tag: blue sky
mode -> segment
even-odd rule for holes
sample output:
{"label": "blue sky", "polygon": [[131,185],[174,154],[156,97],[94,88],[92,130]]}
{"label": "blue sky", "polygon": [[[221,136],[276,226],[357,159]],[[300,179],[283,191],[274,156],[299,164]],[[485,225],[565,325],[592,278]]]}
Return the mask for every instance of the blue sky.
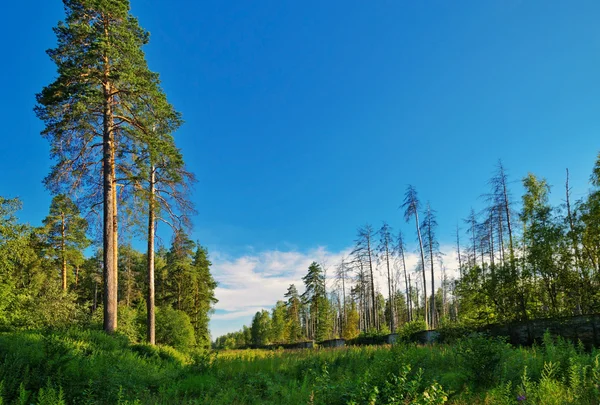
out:
{"label": "blue sky", "polygon": [[[378,226],[385,219],[404,230],[412,241],[411,227],[403,223],[398,207],[409,182],[437,211],[441,244],[452,244],[454,226],[473,206],[478,207],[497,160],[501,158],[514,181],[515,200],[521,195],[518,180],[531,171],[555,185],[554,202],[561,201],[565,167],[570,168],[575,197],[583,196],[600,145],[597,140],[600,127],[600,4],[596,1],[425,1],[323,1],[285,2],[132,0],[132,12],[152,35],[146,50],[150,68],[160,73],[166,93],[187,122],[176,135],[189,166],[199,179],[193,198],[198,211],[193,236],[212,251],[222,302],[213,325],[213,334],[235,329],[248,320],[250,309],[271,303],[284,293],[286,283],[303,272],[305,263],[318,255],[336,258],[351,245],[357,226],[368,222]],[[0,65],[3,83],[0,171],[0,196],[20,196],[25,204],[20,218],[37,225],[47,212],[50,199],[41,182],[50,167],[47,142],[38,135],[42,127],[33,114],[34,94],[53,79],[55,69],[43,51],[56,43],[51,29],[63,15],[61,1],[40,0],[5,4],[5,15],[27,17],[7,18],[0,27],[5,63]],[[276,280],[262,302],[242,292],[258,289],[268,269],[279,269],[266,279]],[[256,284],[227,284],[234,274],[249,280],[256,276]]]}

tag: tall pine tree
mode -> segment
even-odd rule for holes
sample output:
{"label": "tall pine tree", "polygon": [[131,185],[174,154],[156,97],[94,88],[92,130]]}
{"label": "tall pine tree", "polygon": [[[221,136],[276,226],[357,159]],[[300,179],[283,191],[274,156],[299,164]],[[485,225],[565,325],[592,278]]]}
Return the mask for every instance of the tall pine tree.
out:
{"label": "tall pine tree", "polygon": [[102,205],[103,276],[104,282],[104,330],[111,333],[117,330],[117,253],[118,247],[117,182],[121,175],[126,177],[131,160],[128,148],[137,142],[147,123],[139,115],[147,110],[148,102],[162,96],[157,75],[148,69],[142,47],[148,43],[149,35],[139,25],[137,19],[131,16],[129,0],[98,1],[94,0],[63,0],[66,16],[54,30],[58,42],[57,47],[47,52],[57,67],[58,77],[37,95],[36,115],[46,124],[42,134],[51,143],[51,155],[55,163],[46,181],[47,186],[55,192],[67,190],[78,192],[91,210]]}

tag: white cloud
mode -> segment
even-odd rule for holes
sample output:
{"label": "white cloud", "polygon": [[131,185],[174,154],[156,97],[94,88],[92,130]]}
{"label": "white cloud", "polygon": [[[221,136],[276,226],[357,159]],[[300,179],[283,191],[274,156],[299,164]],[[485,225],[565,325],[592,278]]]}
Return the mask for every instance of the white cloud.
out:
{"label": "white cloud", "polygon": [[[258,310],[271,308],[278,300],[283,300],[289,284],[295,284],[301,294],[303,290],[302,278],[306,273],[311,262],[315,261],[321,264],[327,269],[328,289],[333,288],[335,267],[350,253],[351,249],[347,249],[337,252],[332,252],[323,247],[318,247],[305,252],[295,250],[287,251],[272,250],[254,253],[235,258],[229,257],[213,252],[212,259],[213,263],[212,272],[219,285],[215,292],[218,302],[215,307],[216,311],[211,320],[211,330],[213,338],[240,329],[242,325],[249,325],[253,316]],[[443,260],[450,278],[455,276],[456,263],[455,254],[451,246],[442,246]],[[384,263],[379,263],[375,270],[376,285],[387,298],[387,272]],[[416,278],[415,270],[420,259],[416,253],[406,253],[407,270]],[[440,285],[441,273],[438,262],[436,265],[436,286]],[[399,273],[398,287],[404,290],[404,280],[403,273]],[[395,267],[402,272],[402,267],[396,263]],[[427,276],[428,287],[431,282]],[[426,272],[429,276],[429,267]]]}

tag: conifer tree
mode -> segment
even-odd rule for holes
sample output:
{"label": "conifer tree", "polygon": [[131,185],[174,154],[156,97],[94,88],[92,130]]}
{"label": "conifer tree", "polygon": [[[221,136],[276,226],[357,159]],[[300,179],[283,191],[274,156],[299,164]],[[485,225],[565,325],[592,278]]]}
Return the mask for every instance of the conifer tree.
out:
{"label": "conifer tree", "polygon": [[276,304],[272,309],[271,318],[271,332],[270,336],[273,343],[285,343],[286,319],[286,306],[284,302],[280,300]]}
{"label": "conifer tree", "polygon": [[397,248],[397,253],[402,263],[403,271],[405,282],[405,288],[407,312],[407,321],[411,322],[413,318],[412,313],[412,304],[410,291],[410,287],[409,276],[407,270],[405,256],[405,247],[404,243],[403,234],[399,230],[396,242]]}
{"label": "conifer tree", "polygon": [[89,246],[89,241],[86,236],[88,225],[86,220],[80,217],[79,210],[70,198],[63,194],[54,197],[51,203],[49,215],[43,221],[45,227],[44,231],[47,242],[56,258],[60,264],[61,272],[61,283],[63,292],[67,290],[68,272],[68,267],[73,268],[80,265],[83,260],[83,250]]}
{"label": "conifer tree", "polygon": [[194,328],[197,344],[202,347],[209,348],[211,340],[209,327],[210,315],[214,311],[214,306],[218,301],[215,295],[215,291],[217,284],[212,275],[210,269],[212,264],[209,259],[208,252],[206,248],[197,243],[192,266],[194,272],[191,281],[191,292],[193,295],[193,304],[188,311]]}
{"label": "conifer tree", "polygon": [[[355,240],[356,246],[352,253],[358,259],[356,259],[360,264],[361,274],[365,266],[368,271],[368,289],[367,294],[370,298],[370,318],[369,327],[378,328],[377,315],[377,307],[375,291],[374,270],[374,266],[373,262],[375,258],[375,254],[373,242],[374,232],[371,225],[368,224],[358,229],[358,238]],[[362,281],[365,281],[364,276]]]}
{"label": "conifer tree", "polygon": [[42,90],[37,96],[36,114],[46,124],[42,134],[51,143],[51,156],[56,161],[45,183],[54,191],[69,190],[77,191],[91,209],[102,205],[103,276],[104,282],[104,330],[111,333],[117,330],[117,251],[118,247],[117,226],[117,183],[119,175],[127,175],[127,162],[123,161],[129,147],[137,142],[144,124],[137,114],[147,109],[148,101],[160,96],[158,75],[148,69],[142,47],[148,43],[149,35],[139,25],[137,19],[130,15],[129,0],[100,1],[90,0],[63,0],[66,17],[54,30],[58,41],[57,47],[47,52],[57,67],[58,75],[56,80]]}
{"label": "conifer tree", "polygon": [[305,285],[305,291],[302,295],[303,300],[309,307],[310,320],[309,331],[309,338],[317,338],[318,324],[321,319],[322,313],[326,310],[323,306],[323,299],[325,296],[325,282],[322,268],[318,263],[312,262],[308,269],[308,273],[302,278]]}
{"label": "conifer tree", "polygon": [[[394,294],[392,272],[390,263],[393,258],[394,252],[393,243],[393,239],[390,226],[385,221],[378,232],[380,239],[378,249],[380,259],[385,263],[387,271],[388,289],[388,301],[392,304],[394,301]],[[393,304],[390,307],[389,325],[391,333],[395,333],[395,308]]]}
{"label": "conifer tree", "polygon": [[435,290],[435,285],[434,264],[436,259],[440,257],[439,247],[439,243],[436,238],[435,232],[437,225],[435,214],[428,203],[426,208],[425,215],[422,225],[421,224],[422,231],[425,235],[424,245],[426,258],[429,262],[431,274],[431,294],[429,306],[430,310],[429,320],[432,327],[436,327],[437,323],[435,307],[435,298],[434,294]]}
{"label": "conifer tree", "polygon": [[[404,215],[405,221],[409,222],[414,215],[419,245],[419,250],[421,258],[421,267],[423,280],[424,304],[424,314],[425,322],[428,328],[430,327],[430,321],[428,311],[428,306],[425,267],[425,255],[423,241],[419,220],[420,201],[419,201],[416,189],[411,185],[409,185],[405,193],[405,198],[402,206],[405,210]],[[416,305],[419,305],[418,300]]]}
{"label": "conifer tree", "polygon": [[301,339],[302,335],[302,328],[300,314],[302,305],[298,291],[294,284],[291,284],[284,296],[287,300],[286,303],[287,311],[286,332],[287,340],[290,342],[295,342]]}

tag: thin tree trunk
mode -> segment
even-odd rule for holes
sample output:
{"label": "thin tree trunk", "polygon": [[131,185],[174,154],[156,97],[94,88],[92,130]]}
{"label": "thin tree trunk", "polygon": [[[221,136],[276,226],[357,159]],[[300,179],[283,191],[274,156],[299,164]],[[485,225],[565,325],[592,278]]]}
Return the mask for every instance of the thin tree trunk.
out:
{"label": "thin tree trunk", "polygon": [[97,282],[98,281],[94,280],[94,290],[92,306],[92,313],[96,311],[97,307],[97,299],[98,301],[97,293],[98,289],[97,288]]}
{"label": "thin tree trunk", "polygon": [[497,206],[498,212],[498,237],[500,244],[500,257],[501,265],[504,265],[505,261],[505,249],[504,245],[503,224],[503,218],[501,206]]}
{"label": "thin tree trunk", "polygon": [[411,299],[409,294],[410,288],[409,276],[407,276],[407,272],[404,251],[404,247],[401,247],[401,254],[403,266],[405,282],[406,295],[407,307],[407,319],[409,322],[412,321],[412,310]]}
{"label": "thin tree trunk", "polygon": [[372,319],[373,325],[377,326],[376,315],[376,301],[374,284],[374,280],[372,260],[371,243],[370,236],[368,236],[367,241],[367,248],[368,252],[369,266],[371,281],[371,291],[372,313]]}
{"label": "thin tree trunk", "polygon": [[149,200],[148,223],[147,270],[148,285],[147,296],[147,342],[154,346],[155,342],[155,276],[154,272],[155,268],[154,254],[155,236],[155,204],[154,200],[155,188],[155,169],[152,164],[150,169]]}
{"label": "thin tree trunk", "polygon": [[343,328],[346,322],[346,302],[345,297],[346,299],[345,288],[345,264],[343,259],[342,262],[342,280],[343,300],[343,307],[341,328],[343,332]]}
{"label": "thin tree trunk", "polygon": [[[419,287],[418,278],[416,281],[416,288],[415,286],[416,294],[416,307],[417,313],[418,315],[420,306],[419,291]],[[427,315],[426,311],[424,314],[424,318],[426,319]],[[428,327],[428,325],[425,326]],[[425,301],[426,303],[426,300]]]}
{"label": "thin tree trunk", "polygon": [[490,240],[490,261],[492,276],[494,273],[494,268],[495,264],[494,259],[495,254],[494,237],[493,217],[493,213],[491,213],[490,216],[490,228],[489,232]]}
{"label": "thin tree trunk", "polygon": [[132,286],[131,280],[132,282],[131,269],[131,264],[130,260],[131,256],[132,255],[128,254],[126,260],[126,272],[127,276],[126,295],[126,306],[130,308],[131,298]]}
{"label": "thin tree trunk", "polygon": [[512,226],[511,221],[510,210],[510,206],[508,196],[508,191],[506,182],[506,178],[502,164],[500,162],[500,177],[502,185],[502,190],[504,202],[504,207],[507,221],[507,225],[509,236],[509,251],[511,266],[514,273],[516,270],[515,259],[513,237]]}
{"label": "thin tree trunk", "polygon": [[457,223],[456,232],[457,252],[458,259],[459,265],[459,276],[462,277],[462,263],[460,247],[460,237],[458,225]]}
{"label": "thin tree trunk", "polygon": [[394,314],[395,314],[393,294],[392,293],[392,282],[390,270],[389,255],[388,243],[386,240],[386,259],[388,278],[388,290],[389,295],[388,297],[390,304],[390,329],[391,333],[395,333],[395,323]]}
{"label": "thin tree trunk", "polygon": [[408,299],[409,305],[409,313],[410,319],[411,321],[414,319],[413,310],[412,293],[411,278],[409,274],[408,276],[408,288],[409,294],[410,294]]}
{"label": "thin tree trunk", "polygon": [[[434,328],[436,327],[435,304],[435,299],[434,276],[434,268],[433,245],[433,240],[432,235],[431,222],[429,218],[428,230],[429,248],[430,259],[431,277],[431,282],[430,315],[430,319],[431,327]],[[430,214],[428,217],[430,218]]]}
{"label": "thin tree trunk", "polygon": [[418,213],[415,209],[415,215],[416,227],[417,231],[421,257],[422,269],[423,280],[424,298],[425,296],[424,303],[424,317],[426,325],[429,330],[430,327],[430,322],[428,318],[428,306],[427,297],[426,280],[426,276],[425,261],[423,243],[420,229],[418,215]]}
{"label": "thin tree trunk", "polygon": [[65,217],[64,212],[61,212],[61,245],[62,267],[62,287],[63,291],[67,291],[67,271],[66,250],[66,246],[65,223]]}

